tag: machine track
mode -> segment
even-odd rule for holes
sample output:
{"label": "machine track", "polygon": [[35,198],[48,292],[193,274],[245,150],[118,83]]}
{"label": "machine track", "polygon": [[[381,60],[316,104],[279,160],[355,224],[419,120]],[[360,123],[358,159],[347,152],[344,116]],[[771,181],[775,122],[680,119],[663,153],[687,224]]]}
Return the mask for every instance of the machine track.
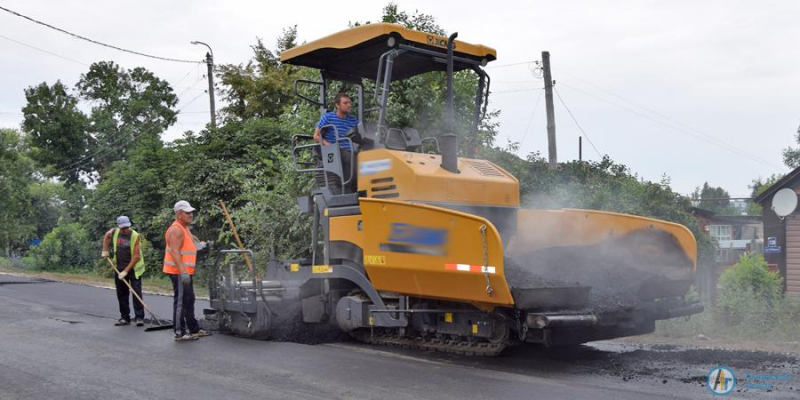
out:
{"label": "machine track", "polygon": [[487,342],[473,342],[461,339],[429,338],[419,336],[415,337],[406,337],[390,333],[382,332],[377,329],[373,331],[367,330],[351,332],[351,336],[362,342],[370,344],[433,351],[470,356],[483,356],[490,357],[499,355],[509,344],[506,340],[495,343]]}

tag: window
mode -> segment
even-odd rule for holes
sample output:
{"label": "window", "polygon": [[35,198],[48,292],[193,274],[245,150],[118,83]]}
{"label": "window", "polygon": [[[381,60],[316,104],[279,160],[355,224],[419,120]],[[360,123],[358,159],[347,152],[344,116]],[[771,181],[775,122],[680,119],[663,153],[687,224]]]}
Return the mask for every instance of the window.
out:
{"label": "window", "polygon": [[[729,225],[709,225],[709,232],[710,236],[718,242],[723,241],[730,241],[732,238],[732,227]],[[728,262],[730,257],[730,249],[726,247],[731,244],[727,242],[723,248],[717,248],[715,256],[716,262]]]}
{"label": "window", "polygon": [[730,225],[710,225],[709,230],[711,237],[717,240],[732,240],[732,233],[731,235],[732,230]]}

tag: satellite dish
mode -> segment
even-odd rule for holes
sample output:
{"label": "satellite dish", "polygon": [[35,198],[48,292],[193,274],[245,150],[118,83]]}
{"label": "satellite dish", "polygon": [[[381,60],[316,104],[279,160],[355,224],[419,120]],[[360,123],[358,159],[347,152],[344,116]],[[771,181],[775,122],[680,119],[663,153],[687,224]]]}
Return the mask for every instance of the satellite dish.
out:
{"label": "satellite dish", "polygon": [[791,189],[785,188],[778,191],[772,198],[772,209],[781,219],[793,213],[797,207],[798,201],[797,194]]}

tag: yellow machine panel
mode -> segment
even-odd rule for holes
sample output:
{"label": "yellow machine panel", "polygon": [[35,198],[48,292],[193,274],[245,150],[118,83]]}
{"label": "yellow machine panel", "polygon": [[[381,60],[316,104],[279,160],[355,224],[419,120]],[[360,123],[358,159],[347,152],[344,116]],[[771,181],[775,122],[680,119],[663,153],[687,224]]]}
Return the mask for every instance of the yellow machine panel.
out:
{"label": "yellow machine panel", "polygon": [[358,224],[361,219],[361,215],[351,215],[347,216],[330,217],[330,236],[329,241],[343,241],[352,243],[357,246],[363,248],[363,232],[359,230]]}
{"label": "yellow machine panel", "polygon": [[360,152],[358,158],[358,190],[367,190],[368,197],[407,201],[436,202],[455,204],[510,207],[519,207],[519,188],[518,180],[507,172],[489,161],[463,158],[458,159],[459,174],[450,173],[441,168],[441,155],[427,154],[384,149],[377,149]]}
{"label": "yellow machine panel", "polygon": [[[371,282],[377,290],[429,298],[468,302],[481,309],[490,310],[497,306],[511,306],[514,302],[504,275],[502,242],[496,229],[489,221],[476,216],[437,207],[386,200],[362,198],[360,203],[363,219],[365,268]],[[487,291],[487,280],[492,292]]]}

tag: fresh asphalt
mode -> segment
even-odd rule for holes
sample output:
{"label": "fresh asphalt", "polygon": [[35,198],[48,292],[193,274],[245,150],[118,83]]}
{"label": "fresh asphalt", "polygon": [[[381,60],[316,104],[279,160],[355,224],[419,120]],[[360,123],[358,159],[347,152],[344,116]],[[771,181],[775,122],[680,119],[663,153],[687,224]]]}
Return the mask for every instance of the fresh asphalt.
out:
{"label": "fresh asphalt", "polygon": [[[702,385],[668,381],[657,375],[629,379],[582,364],[580,354],[566,360],[542,355],[544,350],[533,347],[522,348],[496,358],[474,358],[370,346],[352,342],[312,345],[249,340],[218,334],[191,342],[173,342],[171,330],[151,332],[132,326],[116,327],[112,324],[118,317],[116,296],[110,289],[0,275],[0,399],[299,399],[361,398],[368,399],[490,399],[567,398],[574,399],[711,398],[710,392]],[[145,300],[160,318],[171,318],[171,297],[146,295]],[[791,392],[766,393],[734,393],[734,397],[793,398]],[[594,360],[616,354],[586,347]],[[198,299],[196,311],[199,318],[207,302]],[[704,366],[697,369],[702,376]]]}

